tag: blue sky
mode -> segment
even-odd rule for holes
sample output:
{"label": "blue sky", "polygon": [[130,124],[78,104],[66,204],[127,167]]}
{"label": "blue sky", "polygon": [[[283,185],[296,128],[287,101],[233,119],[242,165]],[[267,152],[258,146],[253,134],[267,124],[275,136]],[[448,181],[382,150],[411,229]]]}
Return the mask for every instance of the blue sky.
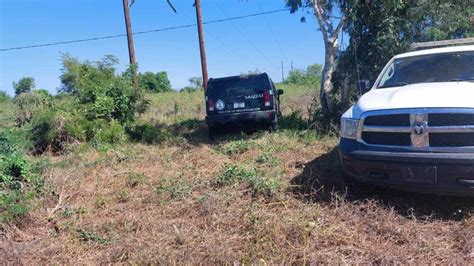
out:
{"label": "blue sky", "polygon": [[[238,74],[256,69],[267,72],[276,82],[281,80],[281,60],[285,65],[287,72],[292,59],[295,68],[303,68],[312,63],[322,63],[324,59],[324,48],[320,33],[312,15],[307,15],[306,23],[299,22],[303,12],[291,15],[288,11],[274,14],[209,25],[204,26],[210,77],[218,77]],[[6,48],[125,33],[124,21],[121,0],[82,0],[78,1],[64,0],[0,0],[0,48]],[[97,60],[108,54],[116,55],[120,60],[119,70],[123,70],[128,64],[128,54],[126,37],[114,39],[21,50],[0,52],[0,89],[13,94],[12,83],[24,76],[34,76],[37,86],[55,93],[60,84],[61,64],[60,58],[62,53],[67,53],[82,60]],[[197,32],[194,27],[183,29],[135,36],[136,55],[140,71],[167,71],[173,87],[178,89],[188,85],[188,78],[201,75]],[[186,24],[195,23],[195,11],[192,6],[193,0],[173,0],[178,12],[174,14],[164,0],[137,0],[131,11],[133,31],[142,31]],[[284,0],[202,0],[204,22],[213,20],[284,8]]]}

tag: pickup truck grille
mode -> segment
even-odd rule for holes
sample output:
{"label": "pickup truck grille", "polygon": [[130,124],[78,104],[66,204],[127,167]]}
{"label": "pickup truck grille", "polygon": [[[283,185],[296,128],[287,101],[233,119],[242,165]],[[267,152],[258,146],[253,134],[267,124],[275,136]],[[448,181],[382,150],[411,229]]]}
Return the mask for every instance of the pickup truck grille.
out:
{"label": "pickup truck grille", "polygon": [[370,112],[363,115],[363,122],[360,128],[359,140],[364,143],[370,145],[376,145],[406,147],[411,147],[429,150],[431,148],[456,148],[465,147],[474,148],[474,109],[464,109],[460,110],[454,109],[411,109],[409,110],[399,110],[383,112],[383,111]]}

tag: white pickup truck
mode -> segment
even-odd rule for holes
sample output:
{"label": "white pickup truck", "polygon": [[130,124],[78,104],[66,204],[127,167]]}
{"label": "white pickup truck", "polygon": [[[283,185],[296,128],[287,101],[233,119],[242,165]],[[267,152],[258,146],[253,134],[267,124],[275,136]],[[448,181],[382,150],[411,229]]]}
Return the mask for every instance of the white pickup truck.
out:
{"label": "white pickup truck", "polygon": [[358,86],[365,94],[341,117],[340,147],[340,155],[346,179],[352,180],[417,192],[466,196],[474,196],[474,45],[465,45],[416,51],[398,55],[390,60],[373,85],[369,87],[367,81],[359,81]]}

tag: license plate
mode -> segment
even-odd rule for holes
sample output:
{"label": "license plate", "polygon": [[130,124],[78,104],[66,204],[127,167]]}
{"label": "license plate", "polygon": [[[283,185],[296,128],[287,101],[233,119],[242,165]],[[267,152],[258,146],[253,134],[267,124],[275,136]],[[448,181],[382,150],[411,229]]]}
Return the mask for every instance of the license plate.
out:
{"label": "license plate", "polygon": [[435,167],[407,167],[402,170],[403,177],[406,182],[414,183],[435,184],[437,183],[437,168]]}
{"label": "license plate", "polygon": [[234,104],[234,109],[241,108],[245,108],[245,103],[243,102],[237,102],[235,103]]}

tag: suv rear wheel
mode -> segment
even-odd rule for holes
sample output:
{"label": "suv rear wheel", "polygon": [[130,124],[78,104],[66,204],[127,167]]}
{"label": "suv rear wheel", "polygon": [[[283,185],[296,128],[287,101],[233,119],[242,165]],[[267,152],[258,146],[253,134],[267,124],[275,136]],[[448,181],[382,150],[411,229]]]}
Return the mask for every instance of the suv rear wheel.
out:
{"label": "suv rear wheel", "polygon": [[268,130],[271,132],[276,132],[278,127],[278,120],[276,116],[275,119],[271,122],[270,123],[268,127]]}
{"label": "suv rear wheel", "polygon": [[217,129],[214,127],[209,126],[208,129],[208,137],[210,140],[214,140],[217,133]]}

